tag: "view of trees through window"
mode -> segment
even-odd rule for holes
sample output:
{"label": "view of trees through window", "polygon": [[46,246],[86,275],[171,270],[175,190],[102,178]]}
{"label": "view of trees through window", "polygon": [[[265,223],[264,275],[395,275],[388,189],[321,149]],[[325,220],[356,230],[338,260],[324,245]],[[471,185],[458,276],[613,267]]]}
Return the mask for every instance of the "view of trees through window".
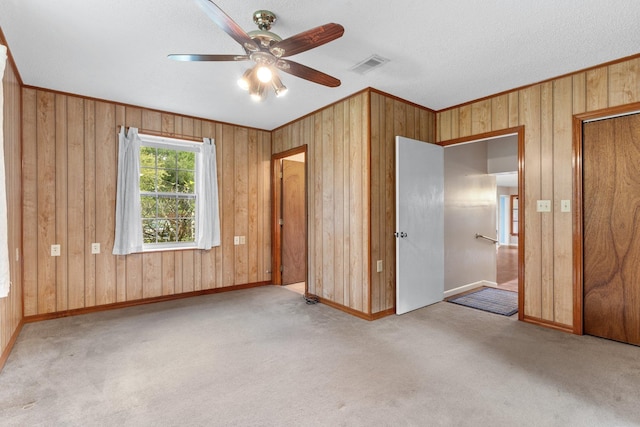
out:
{"label": "view of trees through window", "polygon": [[195,242],[195,152],[146,146],[142,146],[140,153],[140,190],[141,198],[143,235],[145,244]]}

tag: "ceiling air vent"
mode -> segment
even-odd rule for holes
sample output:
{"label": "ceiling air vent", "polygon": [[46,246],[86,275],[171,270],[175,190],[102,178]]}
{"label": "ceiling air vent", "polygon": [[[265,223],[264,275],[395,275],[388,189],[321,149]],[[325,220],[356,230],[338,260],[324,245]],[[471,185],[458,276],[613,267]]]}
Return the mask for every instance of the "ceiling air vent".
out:
{"label": "ceiling air vent", "polygon": [[353,71],[360,74],[364,74],[390,61],[389,60],[374,54],[373,55],[357,64],[350,69]]}

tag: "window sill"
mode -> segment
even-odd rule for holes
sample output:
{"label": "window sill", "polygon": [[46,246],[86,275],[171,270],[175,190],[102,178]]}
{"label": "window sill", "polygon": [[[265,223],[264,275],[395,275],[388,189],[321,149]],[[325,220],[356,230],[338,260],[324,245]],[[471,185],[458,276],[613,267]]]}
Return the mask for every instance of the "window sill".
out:
{"label": "window sill", "polygon": [[178,245],[163,245],[143,246],[143,251],[138,253],[148,253],[176,251],[191,250],[197,250],[197,245],[189,243],[190,244]]}

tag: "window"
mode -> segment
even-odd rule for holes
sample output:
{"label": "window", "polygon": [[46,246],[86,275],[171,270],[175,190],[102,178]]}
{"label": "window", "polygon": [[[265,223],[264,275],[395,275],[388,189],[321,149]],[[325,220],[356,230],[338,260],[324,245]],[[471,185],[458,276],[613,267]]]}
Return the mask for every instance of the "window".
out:
{"label": "window", "polygon": [[140,163],[140,196],[143,245],[145,250],[163,249],[185,247],[195,247],[196,233],[196,152],[201,144],[152,137],[141,134]]}
{"label": "window", "polygon": [[510,234],[513,236],[518,236],[518,209],[519,199],[518,195],[511,195],[510,198],[511,222],[511,230]]}

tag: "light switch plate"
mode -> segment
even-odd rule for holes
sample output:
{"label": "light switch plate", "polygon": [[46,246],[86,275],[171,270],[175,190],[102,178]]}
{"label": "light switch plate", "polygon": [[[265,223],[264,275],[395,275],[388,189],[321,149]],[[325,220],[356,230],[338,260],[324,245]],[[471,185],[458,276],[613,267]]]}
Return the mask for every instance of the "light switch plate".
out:
{"label": "light switch plate", "polygon": [[549,200],[537,200],[537,212],[551,212],[551,201]]}
{"label": "light switch plate", "polygon": [[240,236],[234,236],[234,245],[239,245],[240,243]]}
{"label": "light switch plate", "polygon": [[91,253],[94,254],[99,254],[100,252],[100,243],[92,243],[91,246]]}
{"label": "light switch plate", "polygon": [[61,252],[61,246],[58,244],[53,244],[55,245],[51,245],[51,256],[60,256]]}
{"label": "light switch plate", "polygon": [[376,263],[378,273],[383,271],[383,261],[381,260],[377,260],[377,265]]}
{"label": "light switch plate", "polygon": [[562,200],[561,201],[561,212],[571,212],[571,201],[569,200],[564,199]]}

